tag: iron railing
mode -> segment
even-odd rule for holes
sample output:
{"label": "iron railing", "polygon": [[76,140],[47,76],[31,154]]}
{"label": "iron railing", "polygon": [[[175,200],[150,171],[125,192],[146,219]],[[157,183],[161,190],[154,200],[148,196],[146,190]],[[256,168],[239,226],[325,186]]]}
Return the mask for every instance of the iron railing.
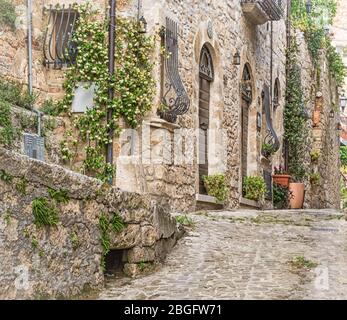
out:
{"label": "iron railing", "polygon": [[269,20],[277,21],[282,19],[284,14],[284,1],[280,0],[241,0],[241,4],[258,4],[260,7],[266,14],[269,18]]}

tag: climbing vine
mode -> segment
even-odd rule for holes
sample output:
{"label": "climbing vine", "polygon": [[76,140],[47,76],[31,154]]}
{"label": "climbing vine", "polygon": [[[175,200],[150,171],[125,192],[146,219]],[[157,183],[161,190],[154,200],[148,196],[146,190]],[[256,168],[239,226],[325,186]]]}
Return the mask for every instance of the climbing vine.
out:
{"label": "climbing vine", "polygon": [[[155,91],[155,83],[152,76],[153,64],[150,59],[154,44],[153,37],[149,37],[140,32],[140,27],[137,21],[121,18],[117,18],[116,45],[116,74],[111,77],[108,70],[108,48],[107,41],[108,21],[96,20],[97,12],[93,11],[88,3],[74,7],[80,15],[72,40],[76,43],[78,52],[76,62],[68,69],[64,86],[66,93],[64,99],[58,103],[57,108],[60,112],[64,112],[71,117],[79,139],[87,144],[84,151],[84,161],[81,169],[84,173],[95,176],[106,182],[114,173],[113,167],[105,161],[105,147],[110,142],[109,130],[113,130],[116,136],[119,132],[119,119],[123,118],[131,128],[137,127],[142,116],[151,108],[151,104]],[[94,107],[90,108],[82,115],[76,116],[71,114],[70,110],[75,90],[81,83],[86,87],[94,86]],[[70,161],[74,153],[69,151],[69,146],[76,146],[76,138],[70,137],[61,143],[63,156]],[[115,93],[114,99],[110,100],[108,96],[108,88],[113,88]],[[113,110],[113,118],[106,122],[108,110]]]}
{"label": "climbing vine", "polygon": [[289,157],[288,170],[290,175],[297,181],[303,180],[305,173],[304,161],[305,149],[305,142],[307,134],[307,129],[305,117],[303,111],[303,92],[302,88],[300,70],[297,59],[298,47],[294,36],[291,41],[290,47],[287,51],[287,63],[288,73],[286,93],[286,102],[284,110],[284,136],[289,144]]}
{"label": "climbing vine", "polygon": [[326,28],[331,25],[336,14],[337,6],[337,0],[311,0],[312,6],[311,12],[307,14],[305,3],[305,1],[299,0],[291,0],[291,20],[294,28],[301,30],[304,34],[307,41],[309,51],[313,62],[317,72],[317,77],[319,77],[320,70],[319,63],[319,55],[321,49],[326,49],[327,57],[329,64],[329,69],[331,74],[336,80],[338,86],[342,86],[345,75],[345,71],[342,59],[340,55],[332,45],[329,37],[327,34]]}
{"label": "climbing vine", "polygon": [[15,29],[15,24],[17,16],[15,10],[15,6],[12,1],[8,0],[0,0],[0,27],[5,26],[9,27],[12,31]]}

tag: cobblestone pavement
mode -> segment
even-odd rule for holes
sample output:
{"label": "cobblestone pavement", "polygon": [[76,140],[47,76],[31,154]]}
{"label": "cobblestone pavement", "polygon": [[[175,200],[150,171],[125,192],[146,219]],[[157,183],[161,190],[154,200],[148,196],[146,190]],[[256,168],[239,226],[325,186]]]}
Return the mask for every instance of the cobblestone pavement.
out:
{"label": "cobblestone pavement", "polygon": [[99,295],[98,299],[347,299],[347,222],[342,214],[328,210],[302,210],[300,211],[266,211],[261,213],[254,211],[228,212],[203,212],[191,216],[196,226],[180,241],[166,260],[154,273],[134,279],[120,280],[108,280],[106,287]]}

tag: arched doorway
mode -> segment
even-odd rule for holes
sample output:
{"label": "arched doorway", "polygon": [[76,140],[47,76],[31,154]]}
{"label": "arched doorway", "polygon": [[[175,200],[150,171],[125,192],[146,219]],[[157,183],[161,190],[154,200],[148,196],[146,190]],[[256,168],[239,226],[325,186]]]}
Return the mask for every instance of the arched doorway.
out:
{"label": "arched doorway", "polygon": [[242,179],[247,176],[247,171],[248,165],[247,161],[248,155],[248,141],[249,119],[249,107],[252,101],[252,82],[250,66],[247,63],[244,67],[242,76],[241,87],[241,169]]}
{"label": "arched doorway", "polygon": [[209,127],[210,105],[210,96],[211,84],[214,79],[214,73],[212,57],[209,50],[205,44],[201,50],[199,66],[199,135],[198,155],[199,171],[199,194],[205,194],[207,193],[203,183],[203,176],[208,174],[208,131]]}

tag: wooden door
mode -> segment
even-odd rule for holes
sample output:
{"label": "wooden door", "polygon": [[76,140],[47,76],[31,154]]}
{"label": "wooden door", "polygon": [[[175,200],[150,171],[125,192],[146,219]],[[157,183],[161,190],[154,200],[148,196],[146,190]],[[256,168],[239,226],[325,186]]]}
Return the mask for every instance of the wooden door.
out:
{"label": "wooden door", "polygon": [[241,170],[242,178],[246,177],[247,175],[247,164],[248,142],[248,136],[249,114],[249,102],[244,99],[242,99],[241,112],[241,163]]}
{"label": "wooden door", "polygon": [[199,194],[207,194],[206,190],[204,186],[202,177],[205,175],[208,175],[208,138],[209,118],[210,96],[210,81],[209,81],[202,77],[200,77],[199,94],[199,156]]}

